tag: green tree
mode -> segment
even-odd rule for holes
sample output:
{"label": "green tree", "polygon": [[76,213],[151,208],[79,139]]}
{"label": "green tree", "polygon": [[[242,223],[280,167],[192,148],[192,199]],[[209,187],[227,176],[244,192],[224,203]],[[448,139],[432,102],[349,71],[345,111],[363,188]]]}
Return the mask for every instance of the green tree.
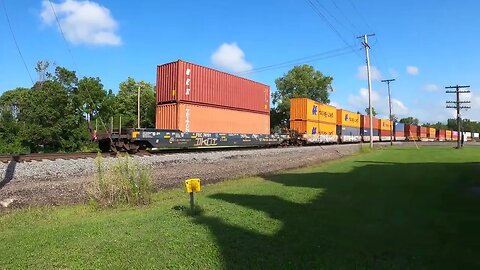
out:
{"label": "green tree", "polygon": [[416,118],[411,117],[408,117],[400,119],[399,123],[410,124],[417,125],[419,124],[419,120]]}
{"label": "green tree", "polygon": [[390,118],[390,120],[394,122],[398,122],[398,117],[394,114],[392,114]]}
{"label": "green tree", "polygon": [[140,115],[141,120],[140,125],[142,127],[155,127],[155,110],[156,103],[155,92],[155,88],[152,84],[141,81],[136,81],[132,78],[129,77],[126,81],[120,83],[119,88],[119,93],[116,95],[114,103],[115,113],[115,117],[122,116],[122,127],[132,128],[133,127],[137,127],[137,91],[140,86],[140,98],[141,102]]}
{"label": "green tree", "polygon": [[277,126],[286,127],[290,116],[290,99],[296,97],[306,97],[326,104],[330,103],[329,96],[329,91],[333,78],[329,76],[326,76],[309,65],[294,66],[288,73],[279,78],[276,79],[275,82],[277,89],[272,95],[272,101],[275,108],[275,117],[271,118],[271,125],[273,129]]}
{"label": "green tree", "polygon": [[[378,114],[373,106],[372,107],[372,113],[373,117],[376,117]],[[369,111],[369,107],[367,107],[366,109],[365,107],[365,112],[368,117],[370,113]]]}

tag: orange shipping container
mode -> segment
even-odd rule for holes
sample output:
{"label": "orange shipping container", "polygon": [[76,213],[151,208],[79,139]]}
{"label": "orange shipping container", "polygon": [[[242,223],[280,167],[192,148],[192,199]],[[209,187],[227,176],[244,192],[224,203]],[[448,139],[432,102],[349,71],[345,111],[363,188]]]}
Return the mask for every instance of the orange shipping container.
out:
{"label": "orange shipping container", "polygon": [[314,121],[318,121],[318,103],[314,101],[307,98],[293,98],[291,99],[290,100],[290,120],[301,120]]}
{"label": "orange shipping container", "polygon": [[434,128],[428,128],[428,138],[433,139],[437,138],[436,137],[436,129]]}
{"label": "orange shipping container", "polygon": [[445,138],[445,140],[452,140],[452,131],[450,130],[446,130],[445,133],[446,133]]}
{"label": "orange shipping container", "polygon": [[292,120],[290,122],[290,129],[297,131],[299,134],[303,134],[314,135],[318,134],[319,123],[314,121],[293,120]]}
{"label": "orange shipping container", "polygon": [[156,129],[170,129],[179,130],[183,132],[227,133],[250,134],[270,134],[270,118],[268,114],[255,113],[214,107],[179,103],[158,105],[156,111]]}
{"label": "orange shipping container", "polygon": [[341,109],[337,109],[337,122],[336,124],[340,126],[344,126],[351,127],[360,128],[360,114],[355,113],[345,110]]}
{"label": "orange shipping container", "polygon": [[[370,117],[365,115],[360,115],[361,117],[361,123],[360,128],[365,129],[370,128]],[[373,129],[379,129],[379,122],[377,118],[373,117],[372,120],[373,125]]]}
{"label": "orange shipping container", "polygon": [[391,131],[393,127],[392,126],[392,121],[390,120],[383,119],[379,119],[379,122],[380,130],[387,131]]}
{"label": "orange shipping container", "polygon": [[290,110],[290,120],[299,120],[316,121],[328,123],[336,124],[336,108],[330,105],[325,104],[306,98],[292,98],[290,101],[291,105]]}

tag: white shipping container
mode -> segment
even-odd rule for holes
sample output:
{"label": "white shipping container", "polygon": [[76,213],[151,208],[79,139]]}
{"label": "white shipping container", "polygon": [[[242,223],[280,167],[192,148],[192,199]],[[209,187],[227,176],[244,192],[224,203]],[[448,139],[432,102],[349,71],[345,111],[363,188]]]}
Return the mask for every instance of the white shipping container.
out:
{"label": "white shipping container", "polygon": [[480,137],[480,133],[473,133],[473,138],[475,139],[479,139]]}

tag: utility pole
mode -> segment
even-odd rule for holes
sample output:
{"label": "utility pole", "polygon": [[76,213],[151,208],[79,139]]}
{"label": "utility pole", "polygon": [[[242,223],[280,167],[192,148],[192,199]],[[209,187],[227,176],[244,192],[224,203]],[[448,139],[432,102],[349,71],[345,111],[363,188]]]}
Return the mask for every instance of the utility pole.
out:
{"label": "utility pole", "polygon": [[391,146],[393,146],[393,127],[392,110],[391,96],[390,91],[390,82],[392,82],[396,80],[394,79],[388,79],[386,80],[381,80],[381,82],[386,82],[387,84],[388,91],[389,105],[389,117],[391,122],[390,129],[390,138]]}
{"label": "utility pole", "polygon": [[456,101],[446,101],[447,104],[456,104],[454,105],[447,105],[446,108],[452,108],[456,109],[457,113],[457,129],[458,133],[457,140],[457,149],[460,149],[461,145],[461,141],[460,141],[463,136],[463,132],[461,130],[461,117],[460,110],[463,109],[469,109],[472,107],[468,106],[464,106],[461,104],[470,103],[470,101],[460,101],[460,94],[463,93],[469,93],[472,91],[468,90],[459,90],[462,88],[468,88],[471,86],[463,85],[457,85],[455,86],[449,86],[444,88],[449,89],[456,89],[454,90],[447,90],[446,93],[455,93],[456,95]]}
{"label": "utility pole", "polygon": [[376,34],[365,34],[365,35],[357,37],[358,38],[363,38],[363,40],[362,44],[365,48],[366,56],[367,76],[368,86],[368,100],[369,106],[370,126],[370,148],[373,149],[373,119],[371,101],[371,82],[370,69],[369,50],[370,48],[368,44],[368,38],[369,36],[373,36]]}
{"label": "utility pole", "polygon": [[138,86],[137,95],[137,128],[140,129],[140,91],[141,85]]}

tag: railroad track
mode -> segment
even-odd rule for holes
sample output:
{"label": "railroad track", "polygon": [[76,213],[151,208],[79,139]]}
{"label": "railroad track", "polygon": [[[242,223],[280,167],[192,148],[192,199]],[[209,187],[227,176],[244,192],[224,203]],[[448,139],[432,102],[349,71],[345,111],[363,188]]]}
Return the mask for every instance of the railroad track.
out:
{"label": "railroad track", "polygon": [[[31,154],[9,155],[0,155],[0,162],[7,163],[12,161],[21,162],[41,161],[45,160],[49,160],[54,161],[52,160],[62,159],[66,160],[77,159],[94,158],[99,154],[95,153],[35,153]],[[102,154],[102,156],[110,156],[110,154]]]}

